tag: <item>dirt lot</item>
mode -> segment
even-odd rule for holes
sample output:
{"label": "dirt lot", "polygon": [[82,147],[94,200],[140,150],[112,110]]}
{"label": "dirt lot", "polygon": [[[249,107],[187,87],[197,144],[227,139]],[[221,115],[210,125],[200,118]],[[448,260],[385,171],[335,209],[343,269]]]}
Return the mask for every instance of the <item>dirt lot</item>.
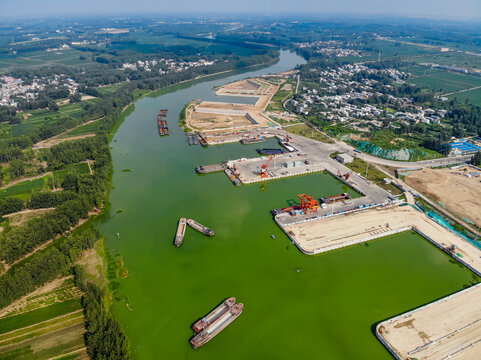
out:
{"label": "dirt lot", "polygon": [[256,90],[260,89],[261,85],[256,83],[253,81],[249,81],[246,79],[244,80],[238,81],[224,85],[224,86],[221,87],[225,89],[236,90]]}
{"label": "dirt lot", "polygon": [[381,323],[378,327],[378,332],[403,359],[446,359],[451,358],[460,359],[479,359],[481,352],[481,304],[479,300],[481,296],[481,286],[477,285],[469,289],[450,297],[442,299],[431,306],[413,311],[396,318]]}
{"label": "dirt lot", "polygon": [[410,186],[441,204],[460,217],[469,219],[481,228],[481,178],[468,178],[465,174],[473,171],[473,168],[466,168],[454,170],[448,169],[425,169],[418,171],[411,172],[408,176],[405,177],[405,182]]}

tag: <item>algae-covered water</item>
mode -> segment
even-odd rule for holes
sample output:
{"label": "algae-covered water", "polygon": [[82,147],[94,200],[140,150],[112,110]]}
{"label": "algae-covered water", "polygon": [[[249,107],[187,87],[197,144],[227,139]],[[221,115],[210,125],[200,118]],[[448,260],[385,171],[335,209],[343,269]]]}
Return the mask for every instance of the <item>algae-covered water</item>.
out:
{"label": "algae-covered water", "polygon": [[[122,255],[130,276],[120,282],[115,296],[129,300],[132,310],[119,301],[114,306],[114,314],[121,322],[130,340],[135,359],[364,359],[391,359],[390,355],[373,335],[373,327],[380,321],[461,289],[473,280],[472,273],[456,264],[447,256],[417,235],[409,232],[316,256],[306,256],[294,247],[272,220],[269,210],[289,205],[302,192],[318,197],[347,191],[345,186],[325,173],[239,187],[234,187],[223,173],[198,176],[194,170],[195,166],[219,162],[227,159],[254,156],[257,145],[246,146],[235,144],[205,149],[188,145],[181,129],[176,126],[179,112],[190,99],[214,99],[212,87],[244,77],[290,69],[303,60],[293,54],[282,51],[280,62],[268,68],[235,75],[206,79],[154,98],[142,98],[120,127],[111,144],[114,168],[110,218],[101,225],[111,252]],[[244,313],[211,342],[196,351],[187,342],[193,333],[190,326],[224,299],[233,295],[245,305]],[[212,239],[188,228],[182,247],[176,248],[172,245],[179,217],[191,217],[216,231]],[[156,114],[160,108],[169,108],[168,120],[171,136],[161,138],[157,135]]]}

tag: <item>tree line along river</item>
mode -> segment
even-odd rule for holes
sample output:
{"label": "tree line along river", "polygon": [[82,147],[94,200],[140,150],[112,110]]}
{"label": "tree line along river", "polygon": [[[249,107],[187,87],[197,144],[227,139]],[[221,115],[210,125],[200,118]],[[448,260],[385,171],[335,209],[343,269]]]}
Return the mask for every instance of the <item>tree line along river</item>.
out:
{"label": "tree line along river", "polygon": [[[118,284],[116,296],[125,300],[114,303],[114,314],[122,324],[131,342],[134,359],[340,359],[392,359],[374,335],[373,327],[378,322],[456,291],[473,280],[471,272],[451,262],[449,257],[415,234],[408,232],[316,256],[307,256],[298,251],[272,220],[270,209],[288,206],[301,192],[319,197],[345,192],[345,186],[327,174],[316,174],[235,188],[223,173],[198,176],[194,170],[195,166],[216,163],[229,159],[255,156],[256,145],[235,144],[206,148],[188,145],[182,129],[177,126],[178,115],[186,103],[193,99],[216,100],[212,87],[243,78],[292,69],[304,61],[294,54],[282,50],[279,62],[269,67],[211,77],[174,87],[158,96],[140,99],[119,128],[111,143],[114,169],[110,216],[101,226],[111,254],[121,254],[130,275]],[[194,334],[190,326],[226,298],[232,296],[245,305],[243,314],[216,338],[200,349],[194,351],[187,340]],[[179,217],[192,218],[216,231],[215,237],[208,237],[188,228],[182,247],[176,248],[172,245]],[[170,136],[158,137],[156,116],[160,108],[167,108]]]}

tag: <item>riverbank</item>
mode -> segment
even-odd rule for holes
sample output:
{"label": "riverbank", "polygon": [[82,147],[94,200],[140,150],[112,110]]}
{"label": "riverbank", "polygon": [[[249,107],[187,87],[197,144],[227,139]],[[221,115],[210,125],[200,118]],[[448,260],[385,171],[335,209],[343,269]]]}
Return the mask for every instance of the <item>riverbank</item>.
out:
{"label": "riverbank", "polygon": [[[363,358],[367,352],[374,360],[387,360],[391,357],[370,330],[373,323],[458,290],[471,281],[472,273],[450,262],[450,258],[411,232],[343,250],[310,258],[297,251],[272,220],[269,210],[288,205],[298,194],[305,193],[321,197],[350,191],[330,175],[321,173],[238,187],[233,187],[223,173],[198,176],[194,169],[201,164],[218,164],[225,160],[256,156],[257,145],[230,144],[203,148],[188,145],[184,131],[174,124],[183,107],[192,99],[216,100],[213,90],[221,81],[211,78],[155,98],[145,97],[135,103],[135,110],[127,116],[111,142],[114,170],[110,195],[110,216],[99,225],[112,254],[121,254],[130,276],[116,284],[116,298],[128,299],[133,311],[117,300],[112,309],[132,343],[133,357],[137,359],[168,358],[194,358],[198,360],[245,359],[311,359],[319,354],[319,347],[328,359]],[[191,322],[229,294],[242,298],[249,311],[199,351],[194,351],[186,340],[191,336]],[[186,232],[187,241],[178,249],[172,245],[178,219],[185,216],[215,228],[216,236],[209,238],[189,228]],[[282,53],[280,63],[265,69],[222,78],[224,83],[292,68],[302,60],[294,55]],[[168,108],[169,137],[159,138],[154,118],[160,108]],[[276,147],[276,141],[268,138],[263,147]],[[439,273],[451,274],[439,281]],[[277,331],[294,327],[297,331]],[[298,329],[299,320],[304,326]]]}

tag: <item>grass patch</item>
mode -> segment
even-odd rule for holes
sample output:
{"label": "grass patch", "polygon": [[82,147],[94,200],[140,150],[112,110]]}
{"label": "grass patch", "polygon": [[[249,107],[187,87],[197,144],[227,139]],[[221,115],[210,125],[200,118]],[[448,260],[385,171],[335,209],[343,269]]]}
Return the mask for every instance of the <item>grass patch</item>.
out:
{"label": "grass patch", "polygon": [[[370,164],[368,168],[368,163],[361,159],[356,157],[355,156],[352,163],[345,164],[345,166],[357,173],[358,173],[370,180],[374,182],[379,186],[394,195],[398,195],[402,193],[400,190],[391,184],[385,184],[382,180],[388,176],[381,171]],[[331,154],[331,157],[335,157],[335,154]],[[366,174],[366,169],[368,169],[367,175]]]}
{"label": "grass patch", "polygon": [[88,124],[82,125],[62,135],[60,138],[66,138],[88,134],[92,134],[98,133],[102,124],[100,120],[96,121]]}
{"label": "grass patch", "polygon": [[334,143],[330,138],[305,124],[299,124],[297,125],[285,127],[285,131],[286,130],[291,133],[322,142],[329,143]]}
{"label": "grass patch", "polygon": [[21,182],[0,191],[0,199],[8,197],[15,197],[24,200],[28,199],[31,195],[31,194],[47,190],[50,190],[49,181],[50,175],[47,175],[38,179]]}
{"label": "grass patch", "polygon": [[60,184],[68,173],[81,174],[88,174],[89,172],[89,168],[87,163],[75,163],[77,164],[72,164],[65,166],[65,168],[61,170],[54,171],[53,174],[55,181],[56,184]]}

